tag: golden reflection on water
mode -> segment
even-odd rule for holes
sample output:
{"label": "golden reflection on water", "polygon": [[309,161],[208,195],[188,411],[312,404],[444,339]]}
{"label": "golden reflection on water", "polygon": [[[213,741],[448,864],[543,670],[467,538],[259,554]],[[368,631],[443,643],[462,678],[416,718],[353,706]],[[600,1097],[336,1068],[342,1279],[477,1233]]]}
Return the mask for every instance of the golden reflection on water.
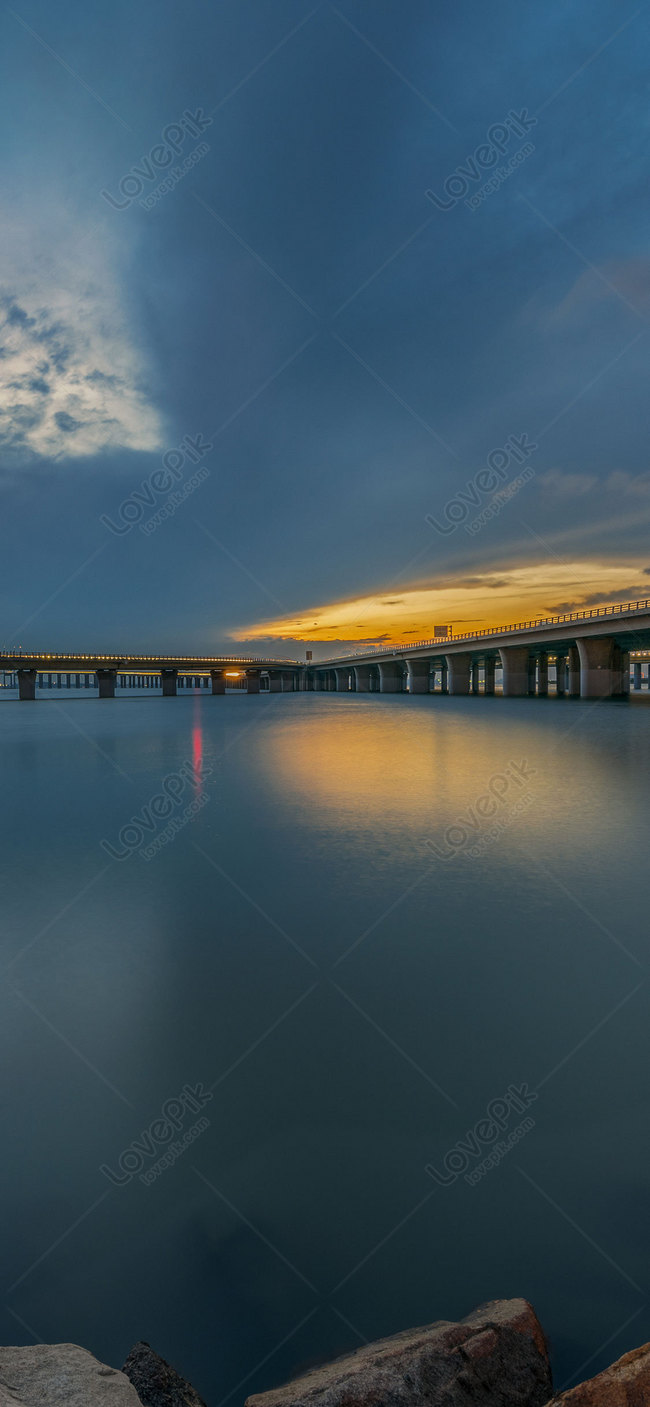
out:
{"label": "golden reflection on water", "polygon": [[504,818],[527,796],[528,800],[516,819],[516,836],[534,841],[553,836],[553,846],[578,830],[581,845],[603,827],[607,807],[612,822],[623,802],[606,754],[566,729],[568,713],[556,730],[531,707],[517,715],[471,699],[467,711],[430,701],[426,707],[409,700],[387,705],[354,699],[316,705],[312,714],[285,719],[266,734],[263,764],[275,789],[280,788],[288,802],[300,805],[303,822],[324,828],[357,831],[370,826],[423,839],[475,809],[478,797],[489,795],[496,799],[495,817]]}
{"label": "golden reflection on water", "polygon": [[393,817],[398,823],[423,821],[439,810],[469,805],[483,785],[511,760],[513,745],[502,731],[457,717],[443,719],[421,709],[409,715],[407,708],[377,709],[351,704],[311,718],[292,718],[272,732],[267,760],[275,779],[291,794],[340,815],[380,812],[384,818]]}

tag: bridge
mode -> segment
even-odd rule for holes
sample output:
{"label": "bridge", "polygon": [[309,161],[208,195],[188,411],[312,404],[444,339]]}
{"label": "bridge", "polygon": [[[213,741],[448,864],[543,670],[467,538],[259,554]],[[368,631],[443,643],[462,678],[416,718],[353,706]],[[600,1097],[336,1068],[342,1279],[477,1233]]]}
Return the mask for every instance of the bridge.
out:
{"label": "bridge", "polygon": [[0,670],[16,677],[20,700],[35,700],[37,686],[50,687],[54,677],[60,687],[98,687],[100,698],[114,698],[118,686],[140,682],[141,686],[160,686],[164,697],[176,696],[179,684],[192,680],[198,685],[209,685],[213,694],[225,694],[228,685],[244,684],[247,693],[259,693],[262,688],[275,692],[297,689],[302,664],[286,659],[267,659],[237,656],[198,656],[122,655],[59,653],[33,653],[0,651]]}
{"label": "bridge", "polygon": [[24,653],[20,651],[0,651],[0,669],[17,679],[20,700],[35,700],[37,687],[55,678],[95,683],[101,699],[115,697],[117,684],[135,679],[152,681],[162,688],[163,697],[176,696],[180,684],[189,679],[211,688],[212,695],[224,695],[230,683],[244,685],[249,694],[303,690],[459,695],[496,693],[497,675],[504,697],[543,696],[549,694],[549,665],[557,695],[586,698],[622,698],[643,685],[643,664],[650,664],[650,598],[510,624],[442,639],[438,636],[411,644],[357,652],[312,663],[238,656],[187,656]]}
{"label": "bridge", "polygon": [[409,645],[363,652],[322,661],[312,668],[313,688],[344,690],[421,693],[494,694],[498,670],[504,697],[545,696],[549,691],[549,663],[554,666],[556,694],[587,698],[615,698],[629,695],[631,662],[634,689],[641,689],[643,664],[650,650],[650,598],[495,627],[480,632],[460,634],[443,640],[437,637]]}

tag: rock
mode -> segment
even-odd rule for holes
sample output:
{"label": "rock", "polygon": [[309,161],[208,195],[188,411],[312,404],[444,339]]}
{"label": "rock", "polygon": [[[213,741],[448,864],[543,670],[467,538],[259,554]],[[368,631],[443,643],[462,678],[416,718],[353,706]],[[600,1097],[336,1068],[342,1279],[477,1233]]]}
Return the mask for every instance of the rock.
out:
{"label": "rock", "polygon": [[101,1363],[89,1352],[73,1344],[23,1346],[21,1347],[0,1347],[0,1407],[140,1407],[136,1392],[122,1373]]}
{"label": "rock", "polygon": [[459,1323],[440,1321],[420,1329],[409,1330],[370,1344],[338,1360],[314,1369],[285,1386],[247,1398],[246,1407],[461,1407],[541,1407],[548,1401],[551,1376],[545,1339],[532,1307],[523,1299],[488,1302]]}
{"label": "rock", "polygon": [[635,1407],[650,1402],[650,1342],[628,1353],[598,1375],[553,1398],[547,1407],[555,1407],[558,1403],[565,1407]]}
{"label": "rock", "polygon": [[133,1386],[143,1407],[206,1407],[205,1402],[193,1388],[163,1359],[145,1342],[138,1342],[129,1354],[122,1370]]}

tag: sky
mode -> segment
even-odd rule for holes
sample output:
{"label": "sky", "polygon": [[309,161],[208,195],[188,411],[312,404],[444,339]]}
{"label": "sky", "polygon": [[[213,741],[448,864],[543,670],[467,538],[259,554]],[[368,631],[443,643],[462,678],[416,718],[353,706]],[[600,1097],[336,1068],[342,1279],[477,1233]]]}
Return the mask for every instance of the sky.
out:
{"label": "sky", "polygon": [[53,650],[272,654],[322,657],[367,643],[427,639],[439,623],[460,631],[650,594],[648,420],[650,253],[648,246],[648,7],[623,0],[548,0],[544,6],[440,0],[194,0],[133,4],[133,0],[19,0],[0,16],[3,214],[0,278],[0,647]]}

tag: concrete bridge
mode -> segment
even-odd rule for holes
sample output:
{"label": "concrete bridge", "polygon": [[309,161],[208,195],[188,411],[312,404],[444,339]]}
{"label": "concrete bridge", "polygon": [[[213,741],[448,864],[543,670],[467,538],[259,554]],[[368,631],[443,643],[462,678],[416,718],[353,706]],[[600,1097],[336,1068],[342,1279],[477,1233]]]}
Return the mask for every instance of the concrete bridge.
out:
{"label": "concrete bridge", "polygon": [[587,698],[620,698],[629,695],[631,678],[634,689],[642,688],[644,665],[650,661],[650,598],[638,601],[516,623],[442,640],[438,637],[408,645],[332,658],[313,664],[275,658],[65,654],[47,654],[0,651],[0,669],[17,678],[20,700],[35,700],[37,684],[52,678],[96,683],[100,698],[113,698],[120,681],[136,679],[154,681],[165,697],[176,696],[179,684],[190,679],[210,687],[213,695],[224,694],[229,684],[244,685],[248,693],[325,689],[348,692],[494,694],[498,673],[504,696],[548,695],[550,676],[557,695]]}
{"label": "concrete bridge", "polygon": [[650,657],[650,603],[648,599],[491,628],[483,632],[462,634],[443,641],[438,637],[407,646],[324,660],[308,670],[307,687],[342,690],[424,693],[438,692],[461,695],[495,692],[495,678],[499,671],[504,697],[545,696],[549,691],[549,664],[553,668],[556,694],[587,698],[619,698],[629,695],[631,665],[633,688],[641,688],[643,663]]}
{"label": "concrete bridge", "polygon": [[213,695],[225,694],[228,686],[243,687],[249,693],[289,691],[299,687],[302,665],[286,659],[258,659],[247,657],[187,657],[144,655],[53,654],[0,651],[0,671],[16,677],[20,700],[35,700],[37,686],[46,687],[56,680],[58,687],[99,687],[99,698],[113,698],[120,685],[128,684],[132,687],[161,687],[163,697],[176,696],[179,685],[191,680],[195,686],[209,686]]}

